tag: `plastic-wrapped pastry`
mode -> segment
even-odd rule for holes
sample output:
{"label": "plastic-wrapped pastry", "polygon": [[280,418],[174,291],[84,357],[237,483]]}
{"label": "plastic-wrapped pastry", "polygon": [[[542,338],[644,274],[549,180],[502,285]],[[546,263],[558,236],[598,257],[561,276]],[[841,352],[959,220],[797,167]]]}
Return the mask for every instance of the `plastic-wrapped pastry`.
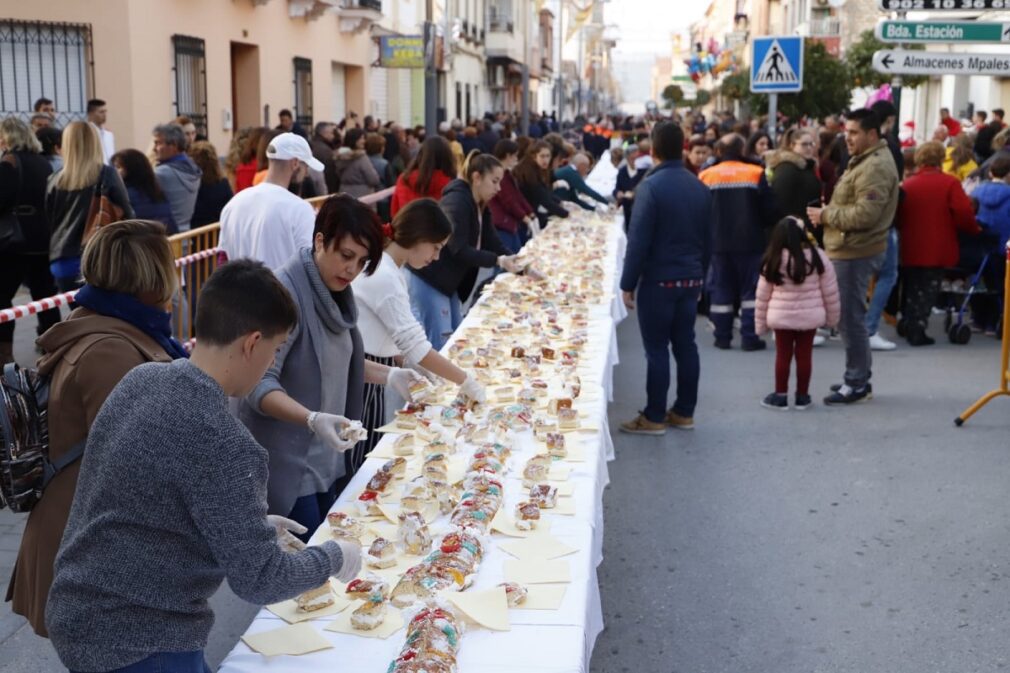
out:
{"label": "plastic-wrapped pastry", "polygon": [[422,514],[416,512],[400,512],[399,517],[398,536],[407,554],[419,556],[425,554],[431,548],[432,538]]}
{"label": "plastic-wrapped pastry", "polygon": [[416,428],[418,417],[418,410],[409,408],[396,410],[394,414],[395,422],[395,426],[398,428],[410,430]]}
{"label": "plastic-wrapped pastry", "polygon": [[536,522],[540,519],[540,508],[536,503],[528,501],[520,501],[516,506],[514,511],[515,527],[519,530],[531,530],[536,526]]}
{"label": "plastic-wrapped pastry", "polygon": [[494,389],[494,394],[496,401],[502,403],[513,402],[516,398],[514,388],[511,386],[501,386]]}
{"label": "plastic-wrapped pastry", "polygon": [[393,479],[393,474],[380,469],[373,476],[366,485],[365,489],[381,493],[385,492],[388,486]]}
{"label": "plastic-wrapped pastry", "polygon": [[523,483],[524,487],[529,488],[535,484],[547,481],[550,467],[551,459],[549,455],[543,454],[538,454],[529,459],[526,464],[523,471]]}
{"label": "plastic-wrapped pastry", "polygon": [[558,496],[558,488],[547,483],[540,484],[536,484],[530,487],[529,500],[535,503],[542,509],[546,509],[555,508]]}
{"label": "plastic-wrapped pastry", "polygon": [[339,434],[341,438],[347,441],[360,442],[368,438],[368,431],[364,429],[361,422],[356,420],[350,422],[347,426],[343,428]]}
{"label": "plastic-wrapped pastry", "polygon": [[353,517],[343,512],[330,512],[326,517],[334,537],[340,537],[358,539],[364,534],[365,530],[364,524]]}
{"label": "plastic-wrapped pastry", "polygon": [[413,435],[399,435],[394,442],[393,450],[394,455],[404,457],[413,456],[415,449]]}
{"label": "plastic-wrapped pastry", "polygon": [[373,568],[381,569],[392,567],[397,563],[397,552],[394,544],[390,541],[381,537],[377,537],[372,543],[365,554],[365,560],[367,565]]}
{"label": "plastic-wrapped pastry", "polygon": [[361,494],[356,501],[359,510],[363,516],[375,516],[379,517],[383,516],[379,504],[379,496],[378,492],[366,489]]}
{"label": "plastic-wrapped pastry", "polygon": [[507,601],[510,608],[515,608],[521,606],[526,600],[528,593],[526,587],[514,582],[505,582],[497,585],[505,589]]}
{"label": "plastic-wrapped pastry", "polygon": [[350,617],[350,622],[353,628],[359,630],[373,630],[382,624],[385,620],[387,608],[384,599],[377,602],[367,601],[353,611]]}
{"label": "plastic-wrapped pastry", "polygon": [[549,456],[557,458],[565,458],[568,454],[566,446],[565,435],[556,431],[555,433],[547,433],[546,438],[546,443]]}
{"label": "plastic-wrapped pastry", "polygon": [[558,420],[559,428],[563,430],[577,429],[579,426],[579,416],[577,411],[571,408],[562,408],[558,410]]}
{"label": "plastic-wrapped pastry", "polygon": [[418,403],[425,403],[436,393],[434,388],[427,379],[421,378],[413,381],[408,387],[408,391],[413,402]]}
{"label": "plastic-wrapped pastry", "polygon": [[329,581],[319,587],[305,592],[298,596],[295,600],[298,612],[311,612],[323,609],[334,604],[334,595]]}
{"label": "plastic-wrapped pastry", "polygon": [[349,598],[374,602],[386,599],[389,595],[389,587],[388,583],[376,574],[369,574],[364,577],[356,578],[346,585],[346,593]]}
{"label": "plastic-wrapped pastry", "polygon": [[571,409],[573,404],[573,403],[571,398],[553,398],[548,403],[548,413],[556,416],[561,409]]}
{"label": "plastic-wrapped pastry", "polygon": [[404,457],[396,457],[389,460],[382,466],[381,471],[392,475],[394,479],[402,479],[406,474],[406,461]]}

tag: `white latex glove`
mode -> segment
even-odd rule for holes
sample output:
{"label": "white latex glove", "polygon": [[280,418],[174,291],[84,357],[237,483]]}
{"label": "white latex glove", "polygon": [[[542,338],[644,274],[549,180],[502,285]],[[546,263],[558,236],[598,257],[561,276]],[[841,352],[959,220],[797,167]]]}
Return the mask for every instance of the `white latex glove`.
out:
{"label": "white latex glove", "polygon": [[497,263],[499,267],[510,273],[516,273],[518,270],[518,266],[516,263],[514,255],[503,255],[498,257]]}
{"label": "white latex glove", "polygon": [[421,376],[410,369],[391,367],[388,373],[385,385],[392,387],[402,398],[408,401],[414,401],[409,390],[410,385],[419,380],[424,380]]}
{"label": "white latex glove", "polygon": [[283,550],[290,552],[300,551],[306,547],[305,543],[296,537],[295,534],[303,534],[307,532],[306,527],[290,519],[277,515],[268,515],[267,520],[268,524],[275,528],[277,545]]}
{"label": "white latex glove", "polygon": [[336,542],[341,551],[343,559],[340,571],[333,576],[339,581],[346,584],[356,578],[362,567],[362,554],[360,545],[350,540],[338,540]]}
{"label": "white latex glove", "polygon": [[596,212],[600,214],[604,214],[608,213],[610,209],[607,204],[599,203],[596,207]]}
{"label": "white latex glove", "polygon": [[318,412],[314,412],[307,418],[307,424],[311,432],[317,436],[329,447],[339,452],[343,452],[352,448],[358,442],[355,440],[349,440],[342,437],[341,433],[351,423],[348,419],[339,415]]}
{"label": "white latex glove", "polygon": [[539,222],[539,218],[533,217],[528,221],[528,225],[532,238],[538,236],[541,232],[541,230]]}
{"label": "white latex glove", "polygon": [[569,188],[569,183],[565,180],[558,179],[554,181],[552,185],[553,189],[565,189]]}
{"label": "white latex glove", "polygon": [[479,403],[484,403],[486,400],[486,392],[484,386],[479,383],[471,374],[467,374],[466,378],[460,386],[459,390],[462,395],[469,399]]}

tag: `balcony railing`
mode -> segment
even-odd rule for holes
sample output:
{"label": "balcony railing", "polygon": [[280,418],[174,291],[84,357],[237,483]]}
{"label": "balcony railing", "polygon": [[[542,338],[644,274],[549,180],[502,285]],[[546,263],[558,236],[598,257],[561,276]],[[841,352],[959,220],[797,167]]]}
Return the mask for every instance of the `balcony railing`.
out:
{"label": "balcony railing", "polygon": [[841,32],[841,24],[839,19],[835,18],[826,18],[824,19],[813,19],[808,23],[809,36],[814,37],[829,37],[840,36]]}
{"label": "balcony railing", "polygon": [[342,9],[361,9],[370,10],[381,13],[382,9],[382,0],[343,0],[342,5]]}

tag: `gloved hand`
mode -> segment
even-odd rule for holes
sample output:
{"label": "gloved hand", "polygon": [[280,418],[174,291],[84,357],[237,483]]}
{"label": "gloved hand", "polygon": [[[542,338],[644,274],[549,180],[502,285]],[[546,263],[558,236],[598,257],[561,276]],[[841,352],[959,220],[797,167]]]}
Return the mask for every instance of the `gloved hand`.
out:
{"label": "gloved hand", "polygon": [[307,418],[307,424],[311,432],[321,439],[327,446],[339,452],[350,450],[358,441],[346,439],[341,436],[342,431],[350,424],[349,420],[343,416],[319,412],[314,412]]}
{"label": "gloved hand", "polygon": [[559,179],[552,182],[552,188],[556,190],[557,189],[569,189],[569,183],[565,180]]}
{"label": "gloved hand", "polygon": [[308,531],[306,527],[290,519],[277,515],[267,515],[267,522],[275,529],[277,545],[284,551],[293,552],[299,551],[306,548],[306,544],[299,539],[293,534],[303,534]]}
{"label": "gloved hand", "polygon": [[531,235],[534,238],[540,234],[541,230],[539,222],[539,218],[535,217],[531,217],[528,221],[528,225]]}
{"label": "gloved hand", "polygon": [[346,584],[356,578],[362,567],[362,557],[361,546],[354,541],[346,540],[335,541],[341,550],[343,560],[340,571],[333,576],[339,581]]}
{"label": "gloved hand", "polygon": [[408,401],[413,401],[409,388],[414,382],[424,380],[421,376],[410,369],[391,367],[387,376],[386,385],[391,387],[404,399]]}
{"label": "gloved hand", "polygon": [[512,273],[518,273],[518,265],[516,264],[515,255],[503,255],[498,257],[497,264],[506,271]]}
{"label": "gloved hand", "polygon": [[484,403],[486,400],[486,392],[484,386],[479,383],[471,374],[467,374],[466,378],[460,386],[459,390],[462,395],[469,399],[479,403]]}

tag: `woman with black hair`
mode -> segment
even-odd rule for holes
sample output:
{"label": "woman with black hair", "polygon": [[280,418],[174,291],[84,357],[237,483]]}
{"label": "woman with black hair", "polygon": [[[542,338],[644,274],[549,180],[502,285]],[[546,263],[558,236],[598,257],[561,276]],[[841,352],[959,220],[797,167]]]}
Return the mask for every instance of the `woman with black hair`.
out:
{"label": "woman with black hair", "polygon": [[360,419],[365,382],[392,386],[404,399],[410,399],[409,386],[420,377],[412,371],[365,360],[363,342],[357,327],[358,310],[351,284],[362,272],[373,274],[381,260],[383,239],[376,214],[350,195],[341,194],[325,200],[316,218],[312,248],[303,248],[276,274],[283,285],[290,291],[299,309],[299,323],[276,355],[275,362],[251,394],[240,402],[239,417],[269,454],[268,511],[293,519],[308,529],[305,540],[324,519],[333,502],[354,474],[353,449],[361,437],[350,419]]}
{"label": "woman with black hair", "polygon": [[[404,366],[423,369],[432,374],[458,384],[462,395],[480,402],[485,398],[484,388],[473,377],[436,351],[426,336],[424,329],[412,313],[409,290],[402,268],[422,269],[438,259],[452,232],[452,224],[434,199],[423,198],[413,201],[400,211],[390,224],[383,225],[384,248],[381,259],[372,274],[359,276],[352,284],[360,310],[359,325],[366,348],[365,359],[392,367],[400,360]],[[362,424],[370,432],[387,422],[382,386],[365,383]],[[373,434],[354,450],[361,462],[378,441],[378,434]]]}
{"label": "woman with black hair", "polygon": [[512,171],[512,173],[523,196],[533,209],[539,221],[540,228],[545,227],[549,216],[567,218],[569,214],[553,191],[550,179],[550,172],[554,155],[552,147],[547,141],[536,141],[529,146],[525,155]]}
{"label": "woman with black hair", "polygon": [[364,131],[359,128],[348,129],[344,136],[344,145],[336,152],[336,171],[339,178],[340,191],[357,198],[371,194],[382,187],[381,180],[365,150],[366,137]]}
{"label": "woman with black hair", "polygon": [[763,165],[765,162],[765,155],[770,151],[774,149],[774,142],[766,131],[758,131],[750,135],[747,142],[745,153],[745,158],[749,161]]}
{"label": "woman with black hair", "polygon": [[470,297],[480,268],[502,267],[507,271],[518,271],[514,257],[502,242],[494,226],[488,204],[499,191],[505,169],[495,157],[474,151],[464,162],[463,178],[452,181],[444,190],[441,206],[452,223],[452,235],[438,260],[422,269],[411,269],[410,292],[414,314],[424,327],[429,340],[435,349],[440,349],[462,321],[462,304]]}
{"label": "woman with black hair", "polygon": [[512,172],[518,164],[519,152],[519,145],[511,139],[501,139],[495,146],[494,155],[502,164],[505,169],[499,193],[490,201],[490,207],[494,225],[503,241],[513,252],[518,252],[534,233],[539,232],[539,222],[530,204],[522,194]]}
{"label": "woman with black hair", "polygon": [[169,235],[179,232],[172,215],[171,206],[158,184],[151,163],[144,154],[134,149],[126,149],[118,152],[112,157],[110,162],[120,175],[126,188],[130,203],[134,210],[136,218],[161,222],[165,227]]}

